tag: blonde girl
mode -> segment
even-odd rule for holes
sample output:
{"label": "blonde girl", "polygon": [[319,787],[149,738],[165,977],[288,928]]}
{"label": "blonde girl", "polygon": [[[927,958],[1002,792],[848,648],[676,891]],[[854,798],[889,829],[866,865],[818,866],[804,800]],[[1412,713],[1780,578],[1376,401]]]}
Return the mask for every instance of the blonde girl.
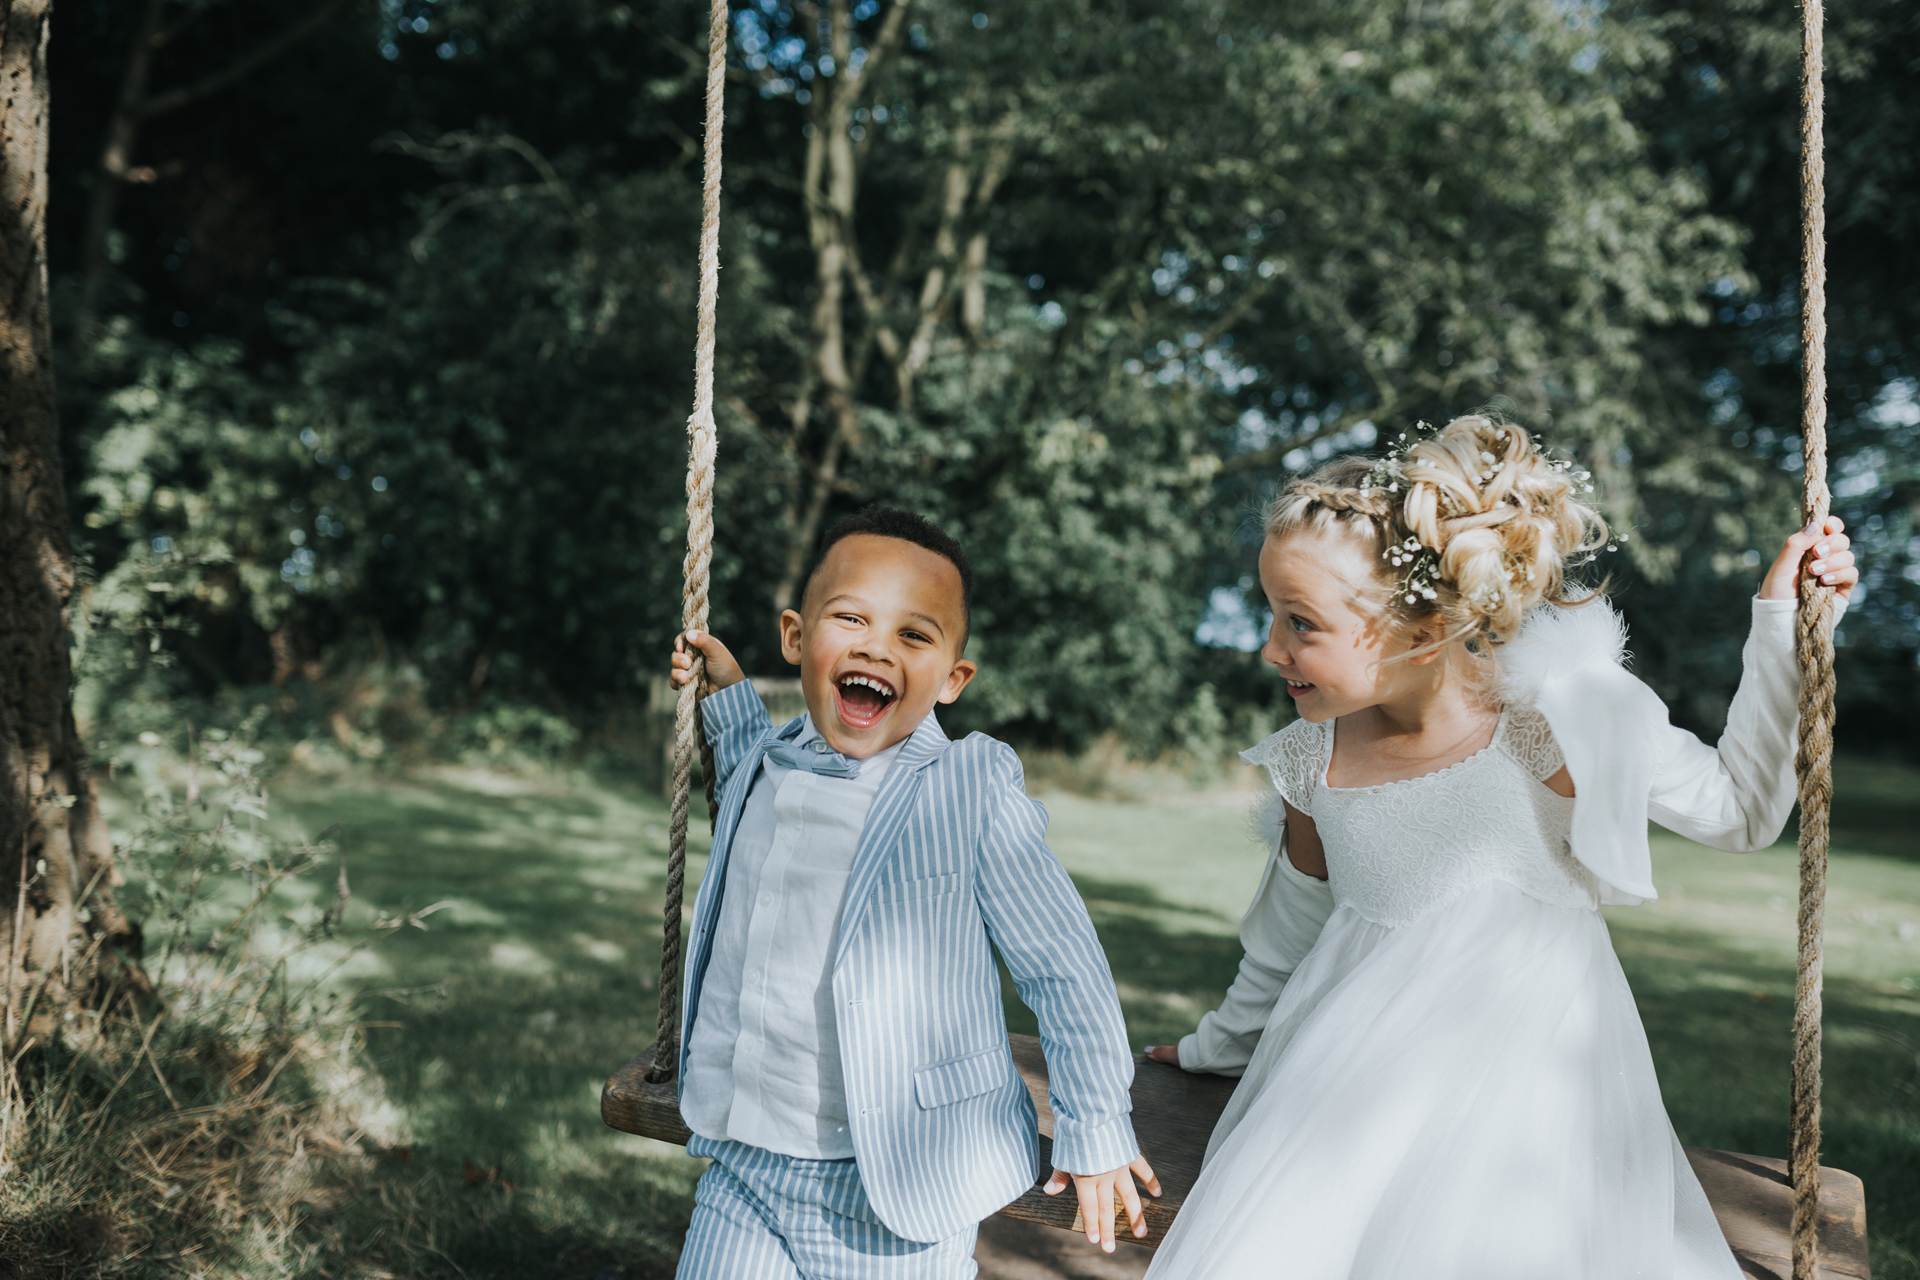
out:
{"label": "blonde girl", "polygon": [[1284,805],[1284,834],[1241,929],[1247,956],[1224,1002],[1177,1046],[1149,1050],[1157,1060],[1243,1078],[1213,1135],[1202,1176],[1153,1263],[1149,1277],[1429,1280],[1615,1280],[1622,1277],[1738,1279],[1739,1272],[1666,1117],[1644,1032],[1597,907],[1653,899],[1647,819],[1722,849],[1754,850],[1776,839],[1790,810],[1798,678],[1793,659],[1793,600],[1802,565],[1845,597],[1859,578],[1838,519],[1790,537],[1754,599],[1742,681],[1717,748],[1672,725],[1658,697],[1623,669],[1624,628],[1605,602],[1570,588],[1566,572],[1607,540],[1605,522],[1581,497],[1583,475],[1543,456],[1523,429],[1479,415],[1461,418],[1387,462],[1345,457],[1288,486],[1269,510],[1259,573],[1274,618],[1263,656],[1284,680],[1301,718],[1244,755],[1267,769]]}

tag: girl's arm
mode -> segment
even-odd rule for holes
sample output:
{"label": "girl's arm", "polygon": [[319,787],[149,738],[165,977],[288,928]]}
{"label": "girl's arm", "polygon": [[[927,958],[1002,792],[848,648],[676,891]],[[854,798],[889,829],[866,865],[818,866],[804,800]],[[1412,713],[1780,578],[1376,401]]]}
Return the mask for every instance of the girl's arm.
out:
{"label": "girl's arm", "polygon": [[1282,836],[1240,929],[1240,936],[1245,952],[1238,974],[1219,1008],[1204,1016],[1196,1032],[1183,1038],[1178,1045],[1149,1048],[1148,1057],[1192,1071],[1239,1076],[1248,1064],[1284,986],[1318,938],[1333,907],[1320,841],[1311,819],[1287,804]]}
{"label": "girl's arm", "polygon": [[1669,726],[1662,733],[1648,815],[1662,826],[1707,845],[1732,851],[1751,851],[1777,840],[1795,801],[1794,762],[1800,681],[1795,655],[1795,595],[1801,574],[1810,572],[1839,593],[1842,609],[1859,575],[1840,520],[1831,517],[1820,530],[1810,526],[1789,539],[1768,573],[1753,606],[1752,628],[1743,653],[1743,676],[1728,713],[1727,727],[1714,749],[1684,730]]}

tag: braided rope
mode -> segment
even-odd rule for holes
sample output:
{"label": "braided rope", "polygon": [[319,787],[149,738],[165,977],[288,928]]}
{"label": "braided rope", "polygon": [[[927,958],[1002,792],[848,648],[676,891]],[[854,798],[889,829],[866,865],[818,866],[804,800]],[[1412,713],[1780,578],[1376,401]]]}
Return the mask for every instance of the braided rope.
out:
{"label": "braided rope", "polygon": [[[711,0],[706,102],[703,214],[699,254],[700,285],[698,301],[694,408],[688,423],[690,441],[687,484],[688,544],[684,564],[682,629],[706,629],[713,531],[712,510],[717,434],[713,411],[719,257],[719,232],[725,72],[729,17],[728,0]],[[699,722],[698,703],[706,684],[703,662],[696,650],[690,680],[679,689],[675,714],[675,740],[668,879],[665,893],[658,1018],[654,1060],[648,1079],[657,1082],[673,1079],[678,1067],[681,927],[692,762],[697,749],[702,762],[709,814],[714,814],[714,763]]]}
{"label": "braided rope", "polygon": [[[1800,582],[1796,621],[1797,657],[1802,679],[1796,768],[1801,815],[1797,977],[1794,1013],[1790,1161],[1793,1188],[1792,1273],[1794,1280],[1815,1280],[1818,1270],[1817,1222],[1820,1190],[1822,930],[1832,788],[1831,763],[1835,704],[1832,591],[1808,577]],[[1803,249],[1801,277],[1803,373],[1802,428],[1804,466],[1803,515],[1807,522],[1826,520],[1830,497],[1826,481],[1826,402],[1824,290],[1823,15],[1821,0],[1802,0],[1801,120]]]}

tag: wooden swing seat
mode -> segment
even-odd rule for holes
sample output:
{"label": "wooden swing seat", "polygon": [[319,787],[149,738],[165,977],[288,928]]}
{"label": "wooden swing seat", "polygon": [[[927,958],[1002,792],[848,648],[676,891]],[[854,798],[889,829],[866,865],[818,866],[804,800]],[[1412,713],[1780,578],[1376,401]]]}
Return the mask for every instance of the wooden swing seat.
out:
{"label": "wooden swing seat", "polygon": [[[1132,1089],[1134,1129],[1163,1186],[1162,1199],[1143,1198],[1150,1234],[1138,1241],[1123,1226],[1118,1238],[1152,1248],[1160,1242],[1197,1178],[1206,1142],[1237,1083],[1230,1078],[1195,1074],[1142,1059]],[[1687,1154],[1745,1275],[1755,1280],[1786,1280],[1791,1275],[1789,1231],[1792,1196],[1785,1161],[1688,1147]],[[676,1084],[647,1082],[651,1045],[609,1078],[602,1095],[602,1120],[616,1129],[684,1146],[690,1136],[678,1109]],[[1869,1280],[1864,1189],[1857,1176],[1823,1167],[1820,1223],[1821,1275],[1836,1280]],[[1038,1110],[1041,1165],[1049,1167],[1053,1118],[1047,1096],[1047,1069],[1038,1038],[1013,1034],[1011,1052]],[[1045,1196],[1038,1183],[998,1212],[1004,1216],[1063,1229],[1081,1230],[1075,1196]]]}

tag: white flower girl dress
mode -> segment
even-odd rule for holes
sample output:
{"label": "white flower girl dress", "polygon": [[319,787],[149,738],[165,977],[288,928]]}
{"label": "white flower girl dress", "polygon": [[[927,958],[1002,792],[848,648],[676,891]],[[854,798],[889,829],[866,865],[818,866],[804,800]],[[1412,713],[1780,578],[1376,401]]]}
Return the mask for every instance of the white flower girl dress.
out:
{"label": "white flower girl dress", "polygon": [[[1299,721],[1245,754],[1319,830],[1330,876],[1324,885],[1299,873],[1278,849],[1241,933],[1248,955],[1228,1000],[1179,1046],[1183,1068],[1245,1075],[1213,1135],[1202,1175],[1155,1258],[1149,1278],[1430,1280],[1737,1280],[1740,1273],[1665,1114],[1647,1042],[1598,905],[1653,897],[1646,818],[1722,848],[1759,848],[1776,838],[1794,798],[1791,767],[1798,680],[1792,657],[1792,604],[1757,601],[1743,680],[1717,751],[1671,725],[1657,697],[1619,667],[1620,622],[1604,605],[1538,615],[1500,658],[1506,706],[1490,745],[1467,760],[1417,779],[1358,789],[1327,785],[1336,725]],[[1566,763],[1579,798],[1564,799],[1543,784]]]}

